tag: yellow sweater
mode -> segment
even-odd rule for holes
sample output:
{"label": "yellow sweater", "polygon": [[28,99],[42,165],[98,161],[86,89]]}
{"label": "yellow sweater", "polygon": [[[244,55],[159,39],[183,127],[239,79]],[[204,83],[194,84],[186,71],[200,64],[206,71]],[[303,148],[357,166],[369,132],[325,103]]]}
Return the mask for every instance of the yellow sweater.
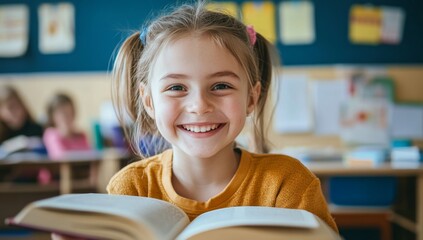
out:
{"label": "yellow sweater", "polygon": [[304,209],[317,215],[337,232],[337,227],[328,210],[326,202],[322,193],[319,179],[297,160],[283,155],[261,154],[255,154],[242,150],[239,167],[231,181],[222,192],[205,202],[201,202],[185,198],[177,194],[173,188],[171,180],[172,174],[172,151],[168,150],[163,153],[147,159],[130,164],[118,172],[110,181],[107,190],[109,194],[144,196],[164,200],[174,204],[184,210],[191,220],[203,213],[215,209],[233,206],[263,206]]}

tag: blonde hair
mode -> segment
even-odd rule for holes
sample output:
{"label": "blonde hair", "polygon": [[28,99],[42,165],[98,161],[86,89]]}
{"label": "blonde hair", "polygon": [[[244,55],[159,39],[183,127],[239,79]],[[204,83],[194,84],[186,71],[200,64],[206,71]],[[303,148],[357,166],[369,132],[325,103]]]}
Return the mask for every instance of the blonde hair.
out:
{"label": "blonde hair", "polygon": [[135,152],[144,157],[140,148],[140,141],[143,136],[149,135],[153,136],[152,143],[159,152],[168,146],[162,139],[153,119],[149,117],[142,104],[140,93],[141,86],[145,86],[147,92],[150,88],[150,74],[157,55],[166,45],[189,34],[201,36],[205,34],[218,44],[228,50],[235,58],[246,73],[249,84],[249,91],[260,81],[261,91],[256,108],[253,115],[255,142],[255,152],[266,152],[266,143],[263,118],[265,105],[272,76],[272,66],[270,52],[271,45],[263,36],[257,33],[257,39],[254,46],[250,40],[246,27],[242,22],[227,14],[207,10],[204,3],[198,3],[194,5],[182,5],[168,14],[158,18],[145,26],[143,32],[135,32],[124,41],[119,50],[116,57],[112,74],[112,93],[114,105],[121,124],[125,125],[127,117],[131,120],[130,126],[124,127],[126,136],[132,138],[131,145]]}

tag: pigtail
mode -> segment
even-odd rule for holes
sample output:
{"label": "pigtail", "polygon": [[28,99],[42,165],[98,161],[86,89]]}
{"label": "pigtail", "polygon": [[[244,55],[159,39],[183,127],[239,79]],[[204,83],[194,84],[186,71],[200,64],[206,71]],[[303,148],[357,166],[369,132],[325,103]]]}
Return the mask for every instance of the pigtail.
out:
{"label": "pigtail", "polygon": [[272,45],[260,34],[256,32],[256,41],[254,45],[254,52],[256,56],[260,82],[261,86],[261,90],[259,98],[257,103],[256,110],[254,116],[254,144],[257,152],[265,153],[269,151],[267,140],[265,136],[267,132],[269,124],[265,127],[264,116],[265,109],[269,93],[269,90],[273,76],[273,72],[272,71],[273,67],[277,62],[277,58],[271,55],[271,51]]}
{"label": "pigtail", "polygon": [[132,140],[133,128],[138,118],[139,112],[140,97],[139,92],[139,83],[137,79],[137,67],[144,47],[143,46],[140,40],[140,32],[135,32],[123,42],[116,56],[112,73],[112,99],[115,111],[120,124],[123,129],[125,137],[130,144],[130,146],[135,153],[140,148]]}
{"label": "pigtail", "polygon": [[122,127],[126,139],[133,152],[138,155],[142,159],[161,152],[169,147],[168,143],[162,138],[155,124],[155,121],[147,114],[142,103],[141,89],[144,88],[143,91],[149,91],[149,85],[147,80],[149,73],[148,64],[152,60],[143,56],[148,37],[148,33],[145,29],[142,33],[138,32],[134,33],[124,41],[119,50],[116,57],[112,74],[112,98],[114,106],[119,122]]}

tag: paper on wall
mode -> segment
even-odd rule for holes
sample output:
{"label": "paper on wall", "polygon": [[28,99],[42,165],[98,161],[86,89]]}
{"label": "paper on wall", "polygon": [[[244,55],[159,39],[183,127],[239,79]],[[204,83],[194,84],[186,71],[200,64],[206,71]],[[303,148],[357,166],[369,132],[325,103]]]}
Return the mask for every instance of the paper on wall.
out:
{"label": "paper on wall", "polygon": [[348,99],[348,80],[314,80],[310,81],[311,85],[311,91],[313,98],[315,126],[315,134],[322,135],[332,135],[339,134],[340,130],[340,112],[342,104]]}
{"label": "paper on wall", "polygon": [[27,6],[23,4],[17,4],[13,5],[4,5],[0,7],[0,57],[18,57],[23,55],[27,51],[28,45],[28,40],[29,10]]}
{"label": "paper on wall", "polygon": [[274,128],[277,132],[284,133],[298,133],[309,132],[312,130],[313,126],[312,112],[310,108],[310,101],[308,91],[308,75],[282,74],[279,85],[274,120]]}
{"label": "paper on wall", "polygon": [[382,7],[382,12],[383,20],[381,37],[383,43],[392,44],[398,44],[401,42],[405,16],[404,10],[400,8],[394,7]]}
{"label": "paper on wall", "polygon": [[314,13],[314,9],[313,4],[309,1],[285,1],[280,3],[279,8],[280,16],[279,21],[280,33],[280,37],[283,44],[310,44],[314,42],[315,38]]}
{"label": "paper on wall", "polygon": [[74,48],[75,44],[74,15],[74,6],[69,3],[60,3],[56,4],[41,4],[38,10],[39,24],[39,48],[42,53],[46,54],[67,53],[71,52]]}
{"label": "paper on wall", "polygon": [[390,111],[390,104],[388,100],[374,99],[367,99],[353,98],[343,104],[341,108],[341,139],[348,145],[375,145],[384,147],[388,147],[390,142],[390,127],[391,127],[389,119]]}
{"label": "paper on wall", "polygon": [[423,139],[423,105],[396,105],[398,104],[392,106],[391,116],[392,124],[392,137],[396,138],[417,139]]}
{"label": "paper on wall", "polygon": [[381,41],[382,16],[382,12],[380,8],[369,5],[352,5],[350,12],[350,19],[349,38],[352,43],[363,44],[370,44],[375,45],[380,43]]}

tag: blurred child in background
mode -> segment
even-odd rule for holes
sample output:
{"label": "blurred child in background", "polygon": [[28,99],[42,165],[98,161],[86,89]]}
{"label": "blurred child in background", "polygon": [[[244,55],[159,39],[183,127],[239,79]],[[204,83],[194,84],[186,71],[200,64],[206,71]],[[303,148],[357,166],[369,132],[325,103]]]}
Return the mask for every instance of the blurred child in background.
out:
{"label": "blurred child in background", "polygon": [[86,136],[83,132],[77,129],[75,123],[76,112],[74,104],[71,98],[65,94],[59,93],[52,98],[49,103],[47,108],[48,118],[48,127],[45,131],[43,138],[49,157],[53,159],[61,158],[71,151],[86,151],[91,149]]}
{"label": "blurred child in background", "polygon": [[2,86],[0,90],[0,146],[5,153],[11,153],[17,151],[31,150],[45,152],[45,150],[42,144],[41,138],[43,134],[43,127],[35,122],[24,102],[17,91],[17,90],[10,86]]}
{"label": "blurred child in background", "polygon": [[[16,152],[32,152],[45,154],[45,149],[42,142],[43,128],[41,125],[35,122],[24,102],[20,96],[17,90],[10,86],[2,86],[0,89],[0,157],[9,157]],[[32,182],[37,181],[40,183],[46,183],[50,181],[50,175],[48,170],[44,168],[33,168],[24,167],[20,168],[16,168],[13,172],[0,173],[5,180],[19,182]]]}

